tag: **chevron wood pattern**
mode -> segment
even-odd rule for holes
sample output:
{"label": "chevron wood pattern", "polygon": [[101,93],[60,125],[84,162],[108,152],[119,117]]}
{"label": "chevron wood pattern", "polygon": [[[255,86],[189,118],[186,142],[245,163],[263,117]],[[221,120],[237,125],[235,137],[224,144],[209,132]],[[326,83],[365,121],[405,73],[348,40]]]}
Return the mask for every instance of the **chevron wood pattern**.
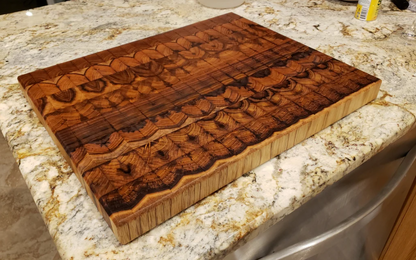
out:
{"label": "chevron wood pattern", "polygon": [[376,97],[381,80],[235,14],[230,13],[155,36],[127,44],[20,76],[19,81],[28,100],[121,243],[127,243],[249,171],[362,106]]}

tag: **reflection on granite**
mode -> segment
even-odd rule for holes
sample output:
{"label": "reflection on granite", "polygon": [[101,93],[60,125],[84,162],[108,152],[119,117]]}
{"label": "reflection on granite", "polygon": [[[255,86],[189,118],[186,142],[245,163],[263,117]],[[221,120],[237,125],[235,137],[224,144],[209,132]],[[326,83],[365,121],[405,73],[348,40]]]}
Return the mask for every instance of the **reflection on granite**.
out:
{"label": "reflection on granite", "polygon": [[414,18],[410,12],[399,12],[388,2],[383,4],[380,16],[375,22],[361,22],[353,18],[355,5],[332,0],[274,1],[249,1],[232,11],[383,79],[382,89],[377,100],[331,126],[245,175],[219,191],[127,245],[119,244],[39,121],[25,100],[16,80],[18,75],[49,66],[215,16],[231,11],[205,8],[190,0],[168,0],[144,1],[118,0],[112,1],[84,0],[68,2],[33,10],[33,17],[26,17],[24,11],[0,17],[0,36],[3,40],[0,45],[0,127],[12,150],[25,180],[62,258],[71,259],[218,259],[235,249],[251,237],[259,226],[266,227],[273,224],[398,138],[414,125],[416,110],[416,49],[399,36],[403,27]]}
{"label": "reflection on granite", "polygon": [[43,260],[56,260],[60,259],[53,242],[46,228],[29,191],[24,181],[4,138],[0,134],[0,210],[0,259],[15,260],[30,260],[34,259]]}

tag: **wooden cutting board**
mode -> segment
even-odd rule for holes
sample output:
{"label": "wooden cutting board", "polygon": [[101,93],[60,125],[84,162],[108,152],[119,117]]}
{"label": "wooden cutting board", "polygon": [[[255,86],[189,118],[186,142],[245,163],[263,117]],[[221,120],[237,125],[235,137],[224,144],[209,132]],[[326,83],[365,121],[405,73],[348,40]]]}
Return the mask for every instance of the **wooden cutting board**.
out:
{"label": "wooden cutting board", "polygon": [[232,13],[217,17],[158,35],[20,76],[19,81],[29,102],[121,243],[127,243],[239,177],[362,106],[376,97],[381,81],[376,78],[315,50]]}

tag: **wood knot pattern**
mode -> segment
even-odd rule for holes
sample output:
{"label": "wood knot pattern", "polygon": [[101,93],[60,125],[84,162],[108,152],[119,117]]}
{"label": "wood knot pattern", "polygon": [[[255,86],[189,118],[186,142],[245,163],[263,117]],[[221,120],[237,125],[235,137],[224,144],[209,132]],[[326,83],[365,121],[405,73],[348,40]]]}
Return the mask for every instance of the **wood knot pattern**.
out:
{"label": "wood knot pattern", "polygon": [[291,39],[232,13],[223,15],[151,37],[23,75],[18,79],[28,100],[121,243],[126,243],[144,233],[249,171],[357,109],[376,97],[381,81],[374,77]]}

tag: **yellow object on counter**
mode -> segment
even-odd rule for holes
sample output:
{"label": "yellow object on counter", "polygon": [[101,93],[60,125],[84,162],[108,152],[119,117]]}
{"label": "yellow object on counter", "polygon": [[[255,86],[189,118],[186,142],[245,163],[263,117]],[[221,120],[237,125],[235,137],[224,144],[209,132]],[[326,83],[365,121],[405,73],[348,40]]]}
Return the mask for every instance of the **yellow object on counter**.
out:
{"label": "yellow object on counter", "polygon": [[355,18],[360,20],[367,21],[372,21],[376,19],[377,18],[381,2],[381,0],[359,0],[355,14]]}

